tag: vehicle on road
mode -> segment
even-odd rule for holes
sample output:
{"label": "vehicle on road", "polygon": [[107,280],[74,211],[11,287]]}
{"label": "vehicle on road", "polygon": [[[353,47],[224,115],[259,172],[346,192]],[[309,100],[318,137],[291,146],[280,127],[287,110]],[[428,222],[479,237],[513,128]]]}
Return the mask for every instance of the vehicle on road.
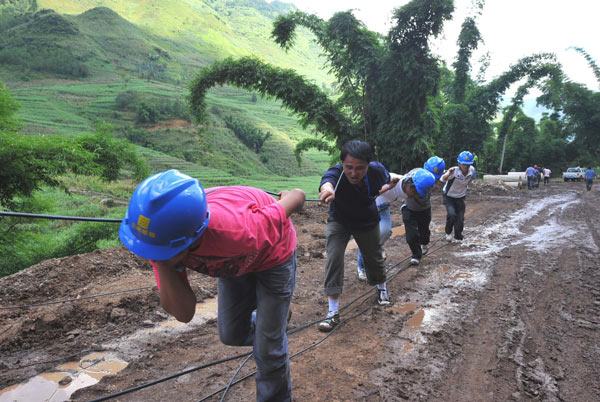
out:
{"label": "vehicle on road", "polygon": [[583,168],[577,167],[571,167],[573,168],[568,168],[567,171],[562,173],[563,179],[565,182],[570,180],[573,181],[580,181],[585,179],[585,171]]}

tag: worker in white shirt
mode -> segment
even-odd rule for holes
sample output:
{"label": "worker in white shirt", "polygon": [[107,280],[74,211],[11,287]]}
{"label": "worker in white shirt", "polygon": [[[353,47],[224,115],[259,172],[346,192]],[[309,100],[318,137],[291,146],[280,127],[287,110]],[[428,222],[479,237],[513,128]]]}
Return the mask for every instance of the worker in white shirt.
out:
{"label": "worker in white shirt", "polygon": [[[401,208],[403,220],[406,230],[406,240],[411,250],[411,265],[418,265],[422,257],[426,252],[430,237],[429,224],[431,220],[431,214],[430,193],[436,181],[435,177],[429,170],[422,168],[417,168],[412,170],[405,175],[398,175],[400,179],[398,185],[378,196],[376,201],[379,206],[386,206],[387,214],[385,215],[380,212],[380,216],[387,216],[389,220],[384,226],[389,228],[389,233],[386,233],[382,239],[382,244],[391,236],[391,219],[389,213],[389,205],[393,202],[400,199],[405,200]],[[359,248],[358,262],[359,278],[361,277],[362,255]]]}
{"label": "worker in white shirt", "polygon": [[443,202],[447,211],[446,223],[445,228],[446,239],[449,243],[453,240],[452,233],[454,230],[454,240],[460,242],[463,240],[464,217],[466,207],[465,202],[468,186],[473,177],[474,172],[473,163],[473,155],[467,151],[462,151],[457,158],[458,165],[450,168],[447,172],[442,175],[441,181],[445,183],[443,190]]}

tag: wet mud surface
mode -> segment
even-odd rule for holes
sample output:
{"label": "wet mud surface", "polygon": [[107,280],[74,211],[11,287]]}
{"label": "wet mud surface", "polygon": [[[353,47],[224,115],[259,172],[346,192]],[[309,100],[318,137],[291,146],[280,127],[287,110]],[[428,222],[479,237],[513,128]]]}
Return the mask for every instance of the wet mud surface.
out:
{"label": "wet mud surface", "polygon": [[[468,192],[464,242],[447,244],[443,239],[444,209],[439,191],[433,194],[432,247],[418,267],[408,266],[409,250],[404,238],[399,204],[392,207],[392,219],[396,234],[386,244],[389,287],[394,304],[386,309],[376,305],[374,291],[356,276],[356,247],[347,250],[345,287],[341,302],[343,322],[328,338],[311,323],[324,317],[328,306],[323,293],[326,207],[310,202],[293,220],[299,237],[297,286],[292,304],[289,343],[294,391],[294,401],[600,401],[600,192],[596,187],[588,193],[582,183],[553,183],[536,191],[518,190],[476,181]],[[196,370],[203,365],[251,351],[247,348],[231,347],[220,344],[210,297],[216,297],[216,280],[198,275],[191,276],[198,298],[208,302],[189,325],[175,325],[160,307],[151,266],[120,247],[61,259],[49,260],[0,281],[0,401],[9,400],[32,378],[42,373],[57,383],[54,400],[61,400],[60,393],[78,382],[77,374],[68,363],[83,359],[91,367],[109,356],[120,362],[118,370],[94,384],[71,393],[71,400],[92,400],[180,373],[185,374],[118,397],[122,401],[218,401],[244,358]],[[255,400],[254,381],[251,377],[231,387],[225,400],[236,401]],[[251,358],[241,369],[236,379],[249,375],[256,369]],[[21,400],[42,400],[40,387],[30,392]]]}

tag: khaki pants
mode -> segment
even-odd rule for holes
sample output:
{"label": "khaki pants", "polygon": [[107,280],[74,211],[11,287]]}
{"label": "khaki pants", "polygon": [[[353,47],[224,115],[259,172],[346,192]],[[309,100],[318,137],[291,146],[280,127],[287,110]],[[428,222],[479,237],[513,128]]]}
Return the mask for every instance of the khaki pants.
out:
{"label": "khaki pants", "polygon": [[326,241],[327,257],[324,290],[327,296],[341,294],[343,290],[344,274],[344,263],[345,249],[352,235],[361,251],[365,266],[367,280],[370,285],[380,284],[386,281],[385,262],[383,255],[383,249],[380,243],[380,234],[379,225],[377,224],[365,229],[350,229],[340,223],[333,221],[328,221],[325,231]]}

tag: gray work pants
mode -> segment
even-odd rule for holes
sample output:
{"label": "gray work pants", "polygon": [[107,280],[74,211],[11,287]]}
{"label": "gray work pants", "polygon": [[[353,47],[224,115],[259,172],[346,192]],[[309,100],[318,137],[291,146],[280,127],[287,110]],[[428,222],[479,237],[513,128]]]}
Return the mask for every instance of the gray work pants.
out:
{"label": "gray work pants", "polygon": [[368,284],[373,285],[380,284],[386,281],[385,262],[383,255],[383,249],[380,243],[380,234],[379,225],[377,224],[365,229],[350,229],[340,223],[333,221],[328,221],[325,230],[327,257],[324,290],[327,296],[341,294],[343,290],[344,274],[344,261],[345,249],[352,235],[361,251],[365,266]]}

